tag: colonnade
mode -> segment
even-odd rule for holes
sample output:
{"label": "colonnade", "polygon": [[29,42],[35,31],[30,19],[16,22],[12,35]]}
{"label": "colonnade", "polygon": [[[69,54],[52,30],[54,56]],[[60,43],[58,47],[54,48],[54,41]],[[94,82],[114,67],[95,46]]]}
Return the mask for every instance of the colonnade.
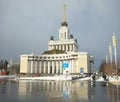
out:
{"label": "colonnade", "polygon": [[[63,64],[65,60],[42,60],[30,59],[28,62],[28,67],[27,72],[32,74],[33,73],[46,73],[51,74],[49,73],[54,74],[56,73],[57,74],[62,74],[63,72]],[[76,71],[76,64],[75,59],[68,59],[70,60],[66,60],[69,64],[69,73],[75,73]]]}
{"label": "colonnade", "polygon": [[75,51],[77,48],[76,49],[74,44],[63,44],[61,45],[49,45],[49,50],[56,49],[62,50],[65,51]]}

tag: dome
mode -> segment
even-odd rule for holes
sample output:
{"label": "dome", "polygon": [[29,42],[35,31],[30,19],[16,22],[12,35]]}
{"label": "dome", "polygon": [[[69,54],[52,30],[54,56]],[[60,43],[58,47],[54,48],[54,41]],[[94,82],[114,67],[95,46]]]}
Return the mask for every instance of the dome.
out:
{"label": "dome", "polygon": [[61,26],[68,26],[67,22],[63,22],[62,21]]}

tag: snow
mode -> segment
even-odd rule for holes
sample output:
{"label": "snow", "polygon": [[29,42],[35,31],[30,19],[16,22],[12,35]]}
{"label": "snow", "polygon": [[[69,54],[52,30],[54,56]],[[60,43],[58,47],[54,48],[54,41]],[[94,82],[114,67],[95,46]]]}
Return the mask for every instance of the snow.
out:
{"label": "snow", "polygon": [[55,76],[47,76],[33,77],[23,77],[17,78],[15,79],[22,80],[57,80],[55,81],[62,80],[72,80],[72,77],[68,75],[57,75]]}
{"label": "snow", "polygon": [[[54,76],[47,76],[33,77],[20,77],[15,79],[20,80],[53,80],[57,81],[64,80],[72,80],[72,77],[78,77],[78,75],[56,75]],[[80,81],[88,80],[92,79],[89,77],[83,77],[85,78],[74,79]]]}
{"label": "snow", "polygon": [[105,81],[104,80],[102,76],[101,76],[97,79],[96,80],[96,81],[101,82]]}
{"label": "snow", "polygon": [[18,76],[14,75],[2,75],[1,74],[0,79],[9,78],[16,78]]}
{"label": "snow", "polygon": [[76,79],[79,81],[91,80],[91,77],[83,77],[85,78]]}
{"label": "snow", "polygon": [[[32,77],[19,77],[15,75],[10,75],[6,76],[0,76],[0,79],[9,78],[7,79],[11,78],[17,80],[50,80],[48,81],[53,80],[58,81],[62,80],[60,81],[65,80],[72,80],[72,77],[79,77],[76,75],[60,75],[50,76],[46,76]],[[110,77],[112,76],[106,77],[110,80],[106,81],[104,80],[102,76],[99,76],[98,79],[97,77],[95,81],[98,82],[105,82],[116,83],[120,83],[120,77],[119,75],[117,80],[116,77],[117,76]],[[89,80],[93,81],[92,76],[90,77],[85,77],[77,79],[74,80],[78,81],[82,81]]]}
{"label": "snow", "polygon": [[110,75],[108,78],[110,80],[106,81],[104,80],[102,76],[101,76],[97,79],[95,80],[98,82],[105,82],[116,83],[120,83],[120,77],[119,75],[117,80],[116,77],[116,76],[111,77]]}

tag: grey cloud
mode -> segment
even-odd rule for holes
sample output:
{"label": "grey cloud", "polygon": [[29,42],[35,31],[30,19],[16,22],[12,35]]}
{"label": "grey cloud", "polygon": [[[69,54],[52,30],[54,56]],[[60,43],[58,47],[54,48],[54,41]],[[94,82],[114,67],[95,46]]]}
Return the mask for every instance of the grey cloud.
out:
{"label": "grey cloud", "polygon": [[[119,6],[120,2],[119,0],[64,0],[31,0],[0,0],[0,36],[1,34],[0,41],[0,45],[2,50],[0,52],[0,58],[4,57],[10,59],[10,57],[12,57],[18,61],[19,59],[19,55],[23,53],[31,53],[42,54],[44,50],[48,50],[47,46],[49,39],[50,35],[54,35],[57,40],[58,34],[58,29],[60,28],[60,24],[62,20],[63,14],[63,4],[66,4],[67,8],[67,21],[71,32],[78,40],[78,42],[80,46],[80,51],[85,51],[92,54],[95,58],[96,62],[95,66],[98,67],[98,64],[100,64],[102,59],[104,58],[107,53],[108,55],[108,46],[111,41],[112,34],[115,30],[119,41],[120,37],[119,38],[120,30],[119,28],[120,24],[119,18],[120,16]],[[119,51],[120,53],[120,45],[118,45],[118,53]],[[120,57],[119,53],[118,54]]]}

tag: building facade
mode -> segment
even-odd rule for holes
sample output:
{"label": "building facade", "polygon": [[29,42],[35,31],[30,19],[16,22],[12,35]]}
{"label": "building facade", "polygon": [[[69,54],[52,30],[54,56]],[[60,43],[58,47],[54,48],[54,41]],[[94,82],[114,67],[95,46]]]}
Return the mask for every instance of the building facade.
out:
{"label": "building facade", "polygon": [[[51,37],[50,41],[48,43],[48,51],[46,51],[41,55],[29,54],[21,55],[20,58],[20,73],[29,74],[37,73],[52,74],[62,74],[67,73],[65,74],[80,73],[82,72],[87,73],[93,73],[93,67],[94,61],[93,57],[86,52],[78,52],[78,44],[77,39],[75,39],[74,40],[73,35],[70,35],[68,25],[66,21],[66,15],[65,11],[66,9],[64,7],[64,11],[63,22],[62,20],[61,26],[59,30],[59,36],[58,40],[55,40],[54,37]],[[67,67],[64,66],[65,63],[67,63]]]}

